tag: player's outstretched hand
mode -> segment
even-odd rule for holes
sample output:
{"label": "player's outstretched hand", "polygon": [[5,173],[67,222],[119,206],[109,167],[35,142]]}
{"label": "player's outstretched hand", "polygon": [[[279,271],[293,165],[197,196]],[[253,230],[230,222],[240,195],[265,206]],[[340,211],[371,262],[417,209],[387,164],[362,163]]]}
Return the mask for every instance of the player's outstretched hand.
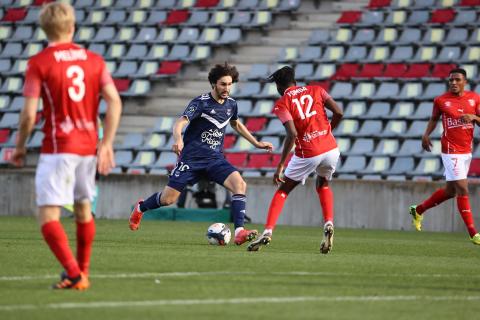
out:
{"label": "player's outstretched hand", "polygon": [[108,175],[110,172],[115,166],[114,154],[113,149],[113,145],[109,144],[100,143],[98,150],[97,159],[97,168],[99,173],[103,175]]}
{"label": "player's outstretched hand", "polygon": [[184,147],[184,145],[183,141],[177,141],[179,142],[174,142],[173,146],[172,144],[172,150],[178,155],[176,156],[180,156],[180,155]]}
{"label": "player's outstretched hand", "polygon": [[461,116],[461,119],[466,123],[470,123],[476,120],[477,118],[477,116],[473,114],[465,114]]}
{"label": "player's outstretched hand", "polygon": [[431,152],[431,147],[433,146],[429,136],[424,135],[422,138],[422,148],[426,151]]}
{"label": "player's outstretched hand", "polygon": [[277,167],[276,171],[274,174],[273,179],[273,183],[278,186],[286,181],[282,178],[282,174],[284,166],[280,164]]}
{"label": "player's outstretched hand", "polygon": [[25,147],[21,148],[17,148],[19,147],[15,148],[12,154],[10,161],[14,166],[18,167],[22,167],[24,166],[26,154],[27,152]]}
{"label": "player's outstretched hand", "polygon": [[256,147],[260,149],[263,149],[269,151],[267,152],[272,152],[273,148],[273,144],[269,142],[260,141]]}

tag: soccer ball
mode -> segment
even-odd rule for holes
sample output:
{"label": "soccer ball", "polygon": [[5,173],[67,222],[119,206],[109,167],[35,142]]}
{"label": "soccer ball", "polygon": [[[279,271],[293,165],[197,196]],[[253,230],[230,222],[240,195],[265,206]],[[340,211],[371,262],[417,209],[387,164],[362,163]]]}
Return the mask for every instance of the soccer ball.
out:
{"label": "soccer ball", "polygon": [[222,223],[215,223],[208,227],[208,228],[206,236],[209,243],[209,244],[214,245],[218,245],[223,246],[228,244],[231,238],[231,232],[228,226]]}

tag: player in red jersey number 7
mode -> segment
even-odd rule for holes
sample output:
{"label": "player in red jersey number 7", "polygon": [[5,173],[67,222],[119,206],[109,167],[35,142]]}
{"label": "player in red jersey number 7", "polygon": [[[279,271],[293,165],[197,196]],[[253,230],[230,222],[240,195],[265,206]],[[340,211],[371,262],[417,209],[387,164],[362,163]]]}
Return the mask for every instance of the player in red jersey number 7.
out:
{"label": "player in red jersey number 7", "polygon": [[[114,165],[113,142],[121,112],[121,101],[103,58],[71,42],[75,29],[75,17],[73,8],[69,4],[59,3],[51,3],[43,7],[39,17],[40,25],[49,40],[49,46],[29,60],[25,78],[24,92],[25,104],[21,112],[18,137],[15,150],[12,156],[12,162],[19,166],[23,165],[26,152],[26,141],[34,127],[39,97],[43,100],[44,135],[35,178],[38,219],[44,239],[64,269],[59,282],[53,285],[53,289],[71,289],[84,290],[89,287],[88,275],[91,251],[95,233],[95,224],[91,212],[91,202],[95,193],[95,181],[96,165],[100,174],[107,174]],[[77,257],[73,255],[64,228],[60,222],[61,206],[73,203],[76,223]],[[107,103],[103,141],[98,145],[97,124],[99,100],[101,94]]]}
{"label": "player in red jersey number 7", "polygon": [[[274,195],[270,205],[264,231],[261,237],[251,243],[248,247],[248,251],[258,251],[261,247],[270,243],[273,231],[288,195],[299,183],[303,182],[313,172],[317,173],[316,188],[322,209],[324,221],[324,236],[320,246],[320,253],[327,254],[332,250],[334,229],[333,222],[334,215],[333,208],[333,195],[328,182],[332,177],[340,154],[334,137],[331,132],[339,123],[343,115],[336,103],[324,89],[318,86],[296,86],[294,71],[291,67],[286,66],[278,70],[269,77],[268,81],[275,82],[279,93],[282,97],[275,103],[274,112],[283,123],[287,133],[280,162],[274,175],[274,181],[279,187]],[[287,158],[295,143],[295,153],[287,167],[283,179],[281,175]],[[326,114],[325,107],[334,113],[330,123]]]}
{"label": "player in red jersey number 7", "polygon": [[456,196],[458,210],[465,224],[472,242],[480,246],[480,235],[475,228],[469,200],[467,175],[472,157],[472,143],[475,123],[480,125],[480,96],[474,92],[463,90],[468,81],[465,69],[458,68],[452,70],[449,75],[449,91],[435,99],[432,114],[422,139],[422,146],[424,150],[431,151],[430,135],[434,130],[440,117],[442,118],[443,132],[441,139],[442,151],[441,157],[445,169],[446,187],[437,190],[430,197],[420,204],[411,206],[409,212],[412,217],[412,223],[416,230],[421,231],[423,216],[425,211],[443,202]]}

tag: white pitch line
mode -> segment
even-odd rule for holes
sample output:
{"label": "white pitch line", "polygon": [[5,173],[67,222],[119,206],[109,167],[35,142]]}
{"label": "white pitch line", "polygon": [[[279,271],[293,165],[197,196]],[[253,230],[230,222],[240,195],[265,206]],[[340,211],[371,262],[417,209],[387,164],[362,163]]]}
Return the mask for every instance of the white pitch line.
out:
{"label": "white pitch line", "polygon": [[53,303],[41,305],[26,304],[24,305],[0,305],[0,311],[36,310],[43,309],[81,309],[133,307],[148,307],[186,305],[209,305],[232,304],[276,303],[326,302],[391,302],[420,300],[429,301],[476,301],[480,300],[480,296],[332,296],[293,296],[289,297],[259,297],[255,298],[249,297],[225,299],[193,299],[171,300],[129,301],[111,301],[79,302]]}
{"label": "white pitch line", "polygon": [[[125,279],[165,277],[184,277],[207,276],[215,276],[250,275],[260,275],[264,276],[268,275],[289,276],[344,276],[367,277],[372,277],[371,273],[336,272],[305,272],[301,271],[283,272],[241,272],[228,272],[230,271],[223,272],[220,271],[216,272],[177,272],[155,273],[130,273],[108,274],[91,274],[89,278],[96,279]],[[394,277],[433,278],[451,278],[455,277],[468,278],[479,278],[480,275],[474,274],[467,275],[461,274],[435,274],[395,273],[390,274],[372,274],[376,277],[385,277],[389,278]],[[36,276],[32,275],[30,276],[1,276],[0,281],[26,281],[50,279],[57,279],[59,275],[42,275]]]}

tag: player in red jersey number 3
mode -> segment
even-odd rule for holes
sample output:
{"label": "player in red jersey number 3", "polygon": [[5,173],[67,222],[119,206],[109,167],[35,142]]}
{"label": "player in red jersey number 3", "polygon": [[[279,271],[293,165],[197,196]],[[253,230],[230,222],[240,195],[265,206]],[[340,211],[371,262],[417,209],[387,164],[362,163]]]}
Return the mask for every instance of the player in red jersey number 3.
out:
{"label": "player in red jersey number 3", "polygon": [[423,216],[425,211],[447,200],[456,196],[458,210],[465,224],[472,242],[480,246],[480,234],[476,231],[469,201],[467,176],[472,156],[472,143],[475,123],[480,125],[480,96],[474,92],[463,90],[468,81],[465,69],[458,68],[452,70],[449,75],[449,91],[435,99],[432,114],[422,139],[422,147],[427,151],[431,151],[430,135],[434,130],[440,117],[442,118],[443,132],[441,139],[442,151],[442,161],[445,168],[446,187],[437,190],[427,199],[420,204],[411,206],[409,212],[412,216],[412,223],[416,230],[421,231]]}
{"label": "player in red jersey number 3", "polygon": [[[45,120],[43,128],[44,138],[42,144],[35,178],[38,219],[43,237],[53,253],[65,270],[59,282],[53,285],[53,289],[74,289],[83,290],[89,287],[88,275],[91,250],[95,232],[95,225],[91,212],[91,202],[95,193],[95,179],[96,165],[100,174],[108,174],[114,165],[113,142],[120,116],[122,107],[120,98],[102,57],[73,43],[75,19],[74,10],[70,5],[62,3],[52,3],[44,6],[39,17],[40,25],[49,40],[49,46],[29,60],[25,78],[24,92],[25,104],[21,112],[18,139],[11,161],[18,166],[23,165],[26,152],[26,141],[34,127],[39,97],[43,102],[43,116]],[[60,221],[61,206],[73,203],[76,222],[77,248],[77,258],[72,254],[66,234]],[[97,123],[100,94],[106,100],[107,107],[102,141],[98,146]]]}
{"label": "player in red jersey number 3", "polygon": [[[299,183],[303,182],[313,172],[317,173],[316,189],[322,209],[324,221],[324,236],[320,246],[320,253],[327,254],[332,249],[334,228],[333,223],[334,214],[333,209],[333,194],[327,182],[331,179],[336,167],[340,153],[333,135],[332,131],[339,123],[343,115],[336,103],[324,89],[318,86],[296,86],[294,71],[291,67],[286,66],[278,70],[269,77],[268,81],[275,82],[279,93],[282,97],[275,103],[274,112],[284,125],[287,133],[280,162],[274,175],[274,181],[279,187],[271,201],[263,235],[248,246],[248,251],[258,251],[262,246],[270,243],[273,231],[288,195]],[[281,176],[286,160],[295,144],[295,153],[288,165],[282,178]],[[325,107],[334,113],[330,123],[328,119]]]}

